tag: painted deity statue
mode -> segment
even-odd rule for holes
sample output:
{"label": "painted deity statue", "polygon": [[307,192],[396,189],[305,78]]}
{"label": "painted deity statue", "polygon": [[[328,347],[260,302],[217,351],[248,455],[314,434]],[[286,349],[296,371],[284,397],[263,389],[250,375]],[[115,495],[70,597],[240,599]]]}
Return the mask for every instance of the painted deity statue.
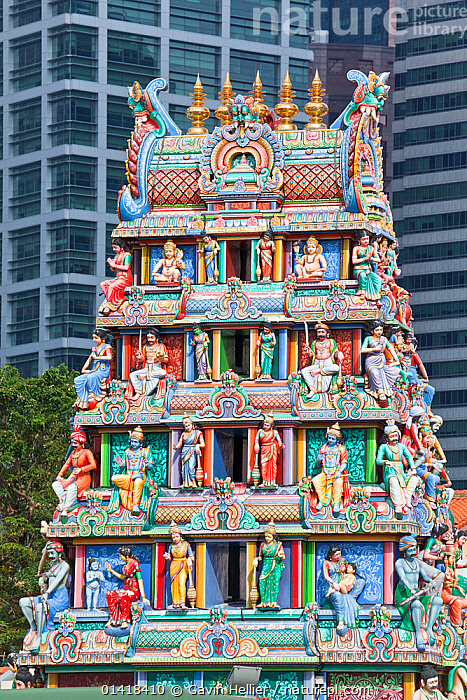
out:
{"label": "painted deity statue", "polygon": [[220,249],[219,243],[208,234],[205,233],[202,239],[203,247],[198,249],[198,253],[204,254],[204,261],[206,277],[206,284],[217,284],[219,275],[218,261],[218,257]]}
{"label": "painted deity statue", "polygon": [[182,259],[183,255],[182,251],[178,249],[174,242],[169,240],[163,246],[162,258],[154,265],[152,272],[152,278],[158,283],[179,283],[181,279],[181,271],[186,270],[186,266]]}
{"label": "painted deity statue", "polygon": [[330,584],[325,597],[336,613],[337,619],[337,633],[342,637],[347,631],[348,627],[356,627],[359,608],[357,600],[365,585],[365,580],[357,575],[357,566],[342,558],[341,548],[337,545],[332,545],[327,552],[323,565],[323,578]]}
{"label": "painted deity statue", "polygon": [[110,336],[102,329],[96,329],[93,333],[92,337],[94,346],[90,355],[83,366],[81,374],[74,379],[74,383],[77,396],[75,407],[79,410],[88,410],[93,408],[104,396],[106,383],[110,376],[110,366],[112,358],[112,349]]}
{"label": "painted deity statue", "polygon": [[86,580],[85,584],[86,590],[86,610],[96,610],[101,586],[104,581],[104,577],[103,573],[99,568],[99,561],[90,557],[88,559],[88,569],[86,573]]}
{"label": "painted deity statue", "polygon": [[295,263],[295,272],[298,279],[317,280],[322,279],[327,269],[327,263],[322,251],[322,247],[314,237],[310,237],[307,241],[304,250],[304,254],[301,256],[299,255],[300,243],[298,242],[293,245],[295,255],[294,259]]}
{"label": "painted deity statue", "polygon": [[64,557],[63,545],[58,541],[49,541],[44,550],[39,571],[41,575],[41,568],[44,555],[48,558],[50,565],[49,571],[40,576],[39,581],[41,592],[39,596],[22,597],[19,602],[20,607],[30,626],[30,630],[25,640],[25,644],[31,644],[31,653],[38,653],[43,633],[56,629],[53,621],[55,615],[69,608],[69,595],[67,585],[70,570],[70,566]]}
{"label": "painted deity statue", "polygon": [[456,547],[452,540],[446,544],[444,555],[444,562],[445,570],[441,594],[441,598],[448,607],[450,620],[452,624],[462,636],[464,632],[463,625],[463,611],[467,609],[467,590],[462,584],[456,570]]}
{"label": "painted deity statue", "polygon": [[[388,398],[393,395],[393,388],[400,373],[400,369],[399,358],[393,346],[384,335],[384,327],[381,322],[377,321],[370,322],[370,335],[365,338],[362,345],[361,353],[366,356],[365,363],[365,367],[368,383],[367,393],[377,399],[382,406],[386,406]],[[386,356],[386,351],[392,360],[392,364],[388,364]]]}
{"label": "painted deity statue", "polygon": [[381,295],[381,288],[383,284],[383,279],[372,270],[372,263],[378,264],[379,259],[375,254],[374,248],[370,243],[370,236],[365,232],[361,232],[357,236],[357,241],[352,253],[352,261],[354,269],[354,277],[358,280],[359,286],[359,294],[372,301],[379,300]]}
{"label": "painted deity statue", "polygon": [[[435,588],[435,577],[440,576],[440,571],[431,576],[427,571],[424,564],[416,557],[417,549],[417,543],[414,535],[404,535],[399,542],[399,549],[401,556],[395,563],[395,568],[399,578],[394,597],[394,602],[402,617],[401,624],[402,629],[415,632],[416,646],[420,652],[424,652],[426,648],[425,641],[422,630],[422,620],[425,619],[426,629],[430,646],[435,646],[436,640],[433,628],[443,604],[442,598],[434,592]],[[420,577],[427,584],[423,588],[419,589],[419,581]]]}
{"label": "painted deity statue", "polygon": [[278,431],[274,429],[274,418],[271,412],[264,419],[262,428],[258,430],[255,438],[254,447],[254,452],[258,455],[263,486],[277,486],[276,482],[279,450],[283,448],[283,444]]}
{"label": "painted deity statue", "polygon": [[105,300],[98,311],[106,316],[113,312],[118,310],[122,304],[126,301],[125,288],[133,286],[133,278],[131,270],[131,263],[132,257],[127,243],[121,238],[113,238],[112,247],[116,257],[107,259],[108,266],[116,273],[114,280],[105,280],[99,284],[105,296]]}
{"label": "painted deity statue", "polygon": [[425,491],[425,499],[429,502],[430,506],[436,509],[436,489],[441,484],[441,477],[444,482],[441,487],[448,490],[448,500],[451,501],[454,494],[449,477],[442,463],[437,460],[434,451],[434,438],[430,428],[423,424],[419,429],[418,434],[421,444],[421,448],[414,454],[414,464],[417,474],[424,483]]}
{"label": "painted deity statue", "polygon": [[147,469],[153,467],[153,459],[149,447],[143,447],[144,435],[140,425],[131,432],[129,439],[130,446],[125,452],[125,459],[124,461],[117,455],[117,463],[121,466],[125,466],[127,472],[123,474],[117,474],[111,477],[112,483],[118,488],[119,498],[121,503],[126,510],[131,511],[131,515],[139,515],[141,512],[140,506],[146,479]]}
{"label": "painted deity statue", "polygon": [[112,590],[106,592],[106,597],[109,610],[109,619],[105,627],[119,627],[122,629],[127,629],[131,621],[131,607],[132,603],[140,599],[145,604],[150,606],[150,601],[146,599],[140,565],[140,560],[134,556],[130,547],[126,546],[122,546],[118,550],[119,559],[124,563],[123,569],[121,573],[114,570],[108,561],[104,564],[109,573],[123,581],[123,588]]}
{"label": "painted deity statue", "polygon": [[467,696],[466,692],[467,686],[467,665],[463,662],[459,662],[449,671],[448,682],[448,700],[467,700]]}
{"label": "painted deity statue", "polygon": [[205,445],[202,431],[195,429],[192,420],[186,413],[183,418],[183,422],[184,430],[177,444],[173,446],[174,451],[181,449],[181,461],[182,483],[183,488],[196,488],[198,485],[196,479],[197,473],[205,475],[201,466],[202,454]]}
{"label": "painted deity statue", "polygon": [[321,466],[322,470],[319,474],[313,477],[312,481],[318,502],[315,510],[321,511],[324,506],[332,505],[333,515],[339,518],[341,506],[347,504],[350,498],[350,488],[347,470],[348,457],[346,449],[341,443],[341,432],[339,424],[335,423],[332,427],[328,428],[326,434],[326,443],[320,448],[317,458],[317,464]]}
{"label": "painted deity statue", "polygon": [[258,378],[270,380],[271,378],[274,356],[274,349],[276,345],[276,337],[270,325],[269,324],[265,324],[260,334],[256,344],[258,349],[259,359],[258,363],[260,371]]}
{"label": "painted deity statue", "polygon": [[[75,505],[77,501],[91,485],[91,476],[90,472],[96,468],[96,462],[92,451],[84,448],[87,439],[85,434],[82,430],[78,429],[71,434],[71,443],[73,450],[64,463],[55,480],[52,484],[52,487],[59,499],[58,509],[63,517],[67,516],[70,509]],[[64,476],[71,467],[71,474],[67,477]]]}
{"label": "painted deity statue", "polygon": [[439,689],[439,681],[436,669],[432,666],[427,664],[422,667],[420,678],[420,686],[412,696],[412,700],[448,700]]}
{"label": "painted deity statue", "polygon": [[272,234],[269,230],[263,233],[256,247],[256,251],[258,258],[258,264],[256,273],[258,281],[267,282],[271,282],[273,271],[273,257],[276,250]]}
{"label": "painted deity statue", "polygon": [[210,341],[208,333],[202,330],[199,326],[195,326],[194,331],[194,340],[191,341],[191,345],[194,346],[195,357],[197,366],[198,377],[198,381],[211,381],[212,375],[212,370],[209,359],[209,347]]}
{"label": "painted deity statue", "polygon": [[262,568],[259,580],[259,589],[261,601],[257,608],[261,610],[281,610],[277,602],[282,575],[285,567],[284,561],[285,555],[282,543],[276,540],[276,530],[274,521],[270,521],[265,532],[265,540],[260,546],[258,555],[252,562],[254,569],[254,575],[260,561],[262,561]]}
{"label": "painted deity statue", "polygon": [[130,373],[130,380],[134,389],[137,394],[149,396],[157,392],[160,380],[166,377],[166,369],[169,358],[167,349],[161,339],[157,329],[151,328],[146,331],[147,344],[135,354],[138,362],[143,364],[143,368]]}
{"label": "painted deity statue", "polygon": [[329,328],[326,324],[320,322],[315,325],[316,338],[310,345],[306,345],[306,350],[312,364],[301,369],[301,374],[308,388],[307,398],[312,399],[316,394],[325,393],[333,394],[337,392],[336,380],[340,370],[340,366],[344,359],[343,353],[339,350],[336,342],[331,336]]}
{"label": "painted deity statue", "polygon": [[410,513],[412,497],[417,486],[421,483],[421,479],[416,473],[412,456],[407,446],[400,441],[401,435],[399,429],[389,421],[384,430],[384,436],[387,442],[380,445],[377,453],[376,464],[383,467],[383,480],[395,510],[396,518],[402,519],[403,515]]}
{"label": "painted deity statue", "polygon": [[170,531],[172,542],[168,550],[163,556],[170,564],[170,572],[172,603],[171,608],[179,608],[186,609],[186,604],[187,590],[186,586],[187,578],[190,578],[190,585],[192,585],[192,572],[194,560],[194,554],[190,544],[183,539],[180,529],[175,522],[171,523]]}

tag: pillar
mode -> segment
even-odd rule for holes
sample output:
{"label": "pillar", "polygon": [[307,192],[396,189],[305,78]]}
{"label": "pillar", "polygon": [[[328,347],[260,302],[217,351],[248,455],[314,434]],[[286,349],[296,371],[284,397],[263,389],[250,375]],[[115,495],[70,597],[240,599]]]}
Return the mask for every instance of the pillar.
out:
{"label": "pillar", "polygon": [[288,366],[289,362],[288,353],[288,328],[280,328],[277,333],[278,337],[278,380],[286,380],[288,377]]}
{"label": "pillar", "polygon": [[350,262],[351,258],[350,253],[350,244],[351,242],[349,238],[342,239],[341,267],[341,278],[346,280],[350,279]]}
{"label": "pillar", "polygon": [[299,367],[299,361],[298,363],[299,355],[299,334],[297,330],[293,330],[290,334],[289,362],[289,375],[293,372],[297,372]]}
{"label": "pillar", "polygon": [[306,474],[306,429],[301,428],[296,432],[298,433],[297,440],[297,453],[296,462],[297,466],[296,471],[296,478],[297,484]]}
{"label": "pillar", "polygon": [[284,242],[283,238],[278,238],[274,240],[276,251],[274,255],[273,266],[273,281],[283,281],[284,277]]}
{"label": "pillar", "polygon": [[391,542],[383,542],[383,601],[386,606],[386,604],[393,605],[393,589],[392,582],[395,563],[395,543]]}
{"label": "pillar", "polygon": [[303,608],[303,592],[302,588],[303,582],[303,569],[302,565],[303,561],[302,540],[296,540],[291,542],[291,608]]}
{"label": "pillar", "polygon": [[254,444],[256,436],[257,430],[256,428],[248,428],[248,463],[247,484],[253,484],[252,472],[256,461],[256,454],[254,450]]}
{"label": "pillar", "polygon": [[212,428],[206,428],[204,431],[204,437],[205,445],[203,459],[205,479],[205,487],[211,486],[213,479],[214,446],[214,432]]}
{"label": "pillar", "polygon": [[116,342],[116,372],[117,378],[121,378],[122,376],[122,339],[117,337]]}
{"label": "pillar", "polygon": [[185,377],[186,381],[194,381],[196,376],[195,369],[195,359],[194,346],[191,344],[194,339],[194,334],[192,331],[188,331],[185,335]]}
{"label": "pillar", "polygon": [[258,242],[258,238],[253,238],[251,241],[251,268],[250,272],[251,276],[251,280],[254,282],[258,282],[258,276],[256,271],[258,264],[258,255],[256,249]]}
{"label": "pillar", "polygon": [[196,579],[194,583],[196,590],[196,607],[201,608],[205,608],[205,582],[206,560],[206,543],[196,543],[195,557]]}
{"label": "pillar", "polygon": [[84,587],[86,567],[86,547],[83,545],[78,545],[76,548],[74,567],[74,608],[81,608],[85,607],[84,592]]}
{"label": "pillar", "polygon": [[409,673],[405,672],[404,675],[404,682],[403,694],[404,700],[411,700],[415,692],[415,673]]}
{"label": "pillar", "polygon": [[283,427],[283,442],[284,446],[283,453],[283,476],[282,483],[285,485],[292,485],[294,482],[294,460],[294,429],[291,427]]}
{"label": "pillar", "polygon": [[150,250],[148,246],[143,246],[141,250],[141,285],[147,285],[150,283],[149,264]]}
{"label": "pillar", "polygon": [[[253,566],[252,564],[253,560],[257,555],[257,545],[255,541],[251,542],[247,542],[246,549],[246,607],[251,609],[252,607],[250,595],[252,584],[253,586]],[[258,587],[258,581],[257,584]]]}
{"label": "pillar", "polygon": [[[199,251],[197,254],[198,280],[198,284],[204,284],[206,281],[205,255],[205,254]],[[198,248],[202,248],[203,245],[201,241],[198,244]]]}
{"label": "pillar", "polygon": [[165,579],[167,566],[166,561],[163,557],[165,550],[165,544],[162,542],[158,542],[153,545],[153,570],[152,591],[153,607],[156,609],[165,609]]}
{"label": "pillar", "polygon": [[141,277],[142,255],[142,251],[140,247],[136,247],[132,249],[133,266],[132,264],[133,279],[133,283],[136,287],[141,285]]}
{"label": "pillar", "polygon": [[47,676],[47,688],[58,688],[59,686],[59,674],[57,673],[48,673]]}
{"label": "pillar", "polygon": [[220,365],[221,343],[221,330],[213,330],[212,347],[212,377],[213,381],[219,381],[220,377]]}
{"label": "pillar", "polygon": [[316,553],[315,551],[316,547],[315,542],[305,542],[302,547],[303,557],[303,589],[304,599],[303,601],[304,605],[309,602],[314,602],[316,599],[315,589],[316,573]]}
{"label": "pillar", "polygon": [[174,451],[173,446],[177,444],[180,439],[182,431],[181,429],[179,430],[174,429],[171,434],[171,445],[169,445],[169,454],[172,454],[172,461],[170,473],[170,488],[179,488],[181,484],[181,450]]}
{"label": "pillar", "polygon": [[146,671],[135,671],[135,685],[139,686],[140,688],[144,687],[147,688],[148,680],[148,672]]}
{"label": "pillar", "polygon": [[104,487],[110,487],[111,467],[111,434],[107,433],[103,433],[101,441],[101,486]]}
{"label": "pillar", "polygon": [[367,452],[366,477],[366,481],[370,483],[376,483],[376,450],[377,446],[376,435],[376,428],[366,428]]}
{"label": "pillar", "polygon": [[124,335],[122,339],[122,380],[129,380],[130,376],[131,358],[131,335]]}
{"label": "pillar", "polygon": [[258,340],[259,336],[259,330],[256,328],[251,328],[250,331],[250,378],[255,380],[256,376],[255,369],[259,359],[259,348],[256,344]]}
{"label": "pillar", "polygon": [[353,329],[352,334],[352,372],[354,376],[362,375],[361,356],[361,346],[362,342],[361,337],[362,333],[361,329]]}
{"label": "pillar", "polygon": [[223,241],[218,241],[220,248],[218,256],[219,274],[219,283],[226,283],[226,240]]}
{"label": "pillar", "polygon": [[284,279],[289,274],[293,273],[293,258],[292,243],[293,242],[289,241],[284,243]]}

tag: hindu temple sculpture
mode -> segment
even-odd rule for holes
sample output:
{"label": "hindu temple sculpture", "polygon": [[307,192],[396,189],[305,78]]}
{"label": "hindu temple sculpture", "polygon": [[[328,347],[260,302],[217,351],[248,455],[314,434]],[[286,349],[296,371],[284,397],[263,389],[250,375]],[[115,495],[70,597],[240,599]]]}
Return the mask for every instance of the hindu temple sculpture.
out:
{"label": "hindu temple sculpture", "polygon": [[384,430],[384,435],[386,442],[379,447],[376,459],[376,464],[383,467],[383,479],[396,514],[396,518],[401,518],[409,512],[414,491],[421,481],[420,477],[416,473],[412,455],[406,445],[400,442],[401,434],[396,425],[389,421]]}
{"label": "hindu temple sculpture", "polygon": [[322,247],[314,237],[310,237],[306,242],[304,249],[304,253],[300,256],[300,241],[293,244],[295,267],[295,271],[296,275],[299,280],[318,280],[322,279],[327,269],[327,263],[323,253]]}
{"label": "hindu temple sculpture", "polygon": [[[58,508],[62,517],[66,517],[68,513],[91,484],[91,476],[90,472],[97,468],[96,462],[92,450],[84,448],[87,438],[83,431],[78,429],[71,434],[71,441],[72,451],[64,463],[54,482],[52,483],[52,487],[59,499]],[[64,475],[71,467],[71,473],[67,476]]]}
{"label": "hindu temple sculpture", "polygon": [[218,282],[219,274],[218,258],[220,249],[218,242],[205,232],[202,238],[202,246],[200,246],[198,250],[199,254],[204,255],[204,262],[206,278],[206,284],[215,284]]}
{"label": "hindu temple sculpture", "polygon": [[152,278],[156,281],[156,284],[165,284],[169,283],[174,284],[180,283],[182,271],[186,270],[186,266],[183,260],[183,252],[179,249],[173,241],[169,240],[164,245],[162,251],[162,257],[154,266],[151,273]]}
{"label": "hindu temple sculpture", "polygon": [[100,591],[102,584],[104,581],[104,574],[100,569],[98,560],[89,557],[88,562],[88,569],[86,573],[86,606],[87,610],[97,610]]}
{"label": "hindu temple sculpture", "polygon": [[352,255],[352,259],[354,274],[359,284],[359,294],[370,300],[379,300],[382,286],[384,280],[377,273],[372,270],[372,263],[378,264],[379,259],[375,254],[374,248],[370,243],[370,237],[366,232],[362,232],[357,235],[357,243],[354,247]]}
{"label": "hindu temple sculpture", "polygon": [[[451,624],[463,635],[463,613],[467,608],[467,589],[460,582],[456,564],[456,548],[455,543],[451,540],[446,545],[443,559],[444,565],[444,569],[443,587],[441,593],[441,597],[443,601],[448,607]],[[463,581],[465,584],[465,579],[463,576]]]}
{"label": "hindu temple sculpture", "polygon": [[312,478],[312,482],[317,498],[316,510],[320,511],[323,507],[331,505],[334,517],[339,517],[341,507],[348,504],[350,496],[350,486],[347,471],[348,458],[346,449],[341,443],[341,430],[339,424],[336,423],[326,431],[326,443],[321,446],[317,458],[317,463],[321,468],[321,472]]}
{"label": "hindu temple sculpture", "polygon": [[115,474],[111,477],[111,481],[118,491],[118,499],[123,507],[135,515],[139,515],[141,511],[141,503],[147,478],[147,472],[153,465],[153,458],[149,447],[143,447],[144,435],[140,425],[130,433],[129,440],[129,447],[125,452],[125,457],[123,461],[117,454],[116,461],[119,466],[124,469],[124,473],[119,474]]}
{"label": "hindu temple sculpture", "polygon": [[279,593],[281,579],[285,566],[284,562],[285,555],[282,543],[276,539],[276,529],[274,521],[270,521],[265,531],[264,541],[260,546],[258,556],[252,561],[254,582],[256,582],[256,569],[261,561],[262,565],[258,583],[261,602],[256,606],[260,610],[281,610],[277,601]]}
{"label": "hindu temple sculpture", "polygon": [[194,427],[191,417],[185,414],[183,418],[183,431],[178,442],[174,447],[174,451],[181,449],[181,461],[182,483],[183,488],[194,488],[201,487],[204,480],[204,473],[202,465],[202,451],[205,446],[202,432]]}
{"label": "hindu temple sculpture", "polygon": [[261,476],[263,487],[277,487],[276,481],[279,455],[279,450],[283,449],[283,444],[280,436],[278,432],[274,427],[274,415],[271,413],[264,418],[262,427],[257,431],[254,444],[254,450],[257,456],[256,459],[259,460],[259,469]]}
{"label": "hindu temple sculpture", "polygon": [[195,326],[193,330],[194,338],[191,343],[194,347],[195,357],[198,375],[197,381],[210,381],[212,377],[212,370],[209,358],[209,349],[210,339],[208,333],[203,330],[200,326]]}
{"label": "hindu temple sculpture", "polygon": [[75,405],[79,410],[86,410],[92,408],[102,399],[105,394],[105,387],[110,375],[110,366],[112,358],[112,340],[105,330],[101,329],[96,329],[93,333],[92,338],[94,345],[91,354],[86,361],[79,376],[74,379],[74,382],[77,398]]}
{"label": "hindu temple sculpture", "polygon": [[428,664],[424,666],[423,665],[420,676],[420,686],[412,696],[412,700],[447,700],[446,696],[439,689],[439,680],[437,670],[432,666]]}
{"label": "hindu temple sculpture", "polygon": [[271,282],[273,271],[273,262],[276,249],[271,231],[269,229],[263,233],[256,247],[256,251],[258,258],[258,263],[256,273],[258,281],[267,282]]}
{"label": "hindu temple sculpture", "polygon": [[[344,360],[344,355],[339,349],[336,342],[331,336],[329,326],[324,323],[320,322],[315,325],[316,339],[309,344],[308,339],[305,348],[311,362],[311,364],[301,369],[301,374],[308,388],[307,399],[312,399],[316,394],[325,393],[333,394],[337,391],[336,381],[340,371],[341,364]],[[308,328],[306,324],[306,334],[308,337]]]}
{"label": "hindu temple sculpture", "polygon": [[159,333],[156,329],[151,328],[146,331],[146,344],[136,352],[136,360],[144,366],[130,373],[130,381],[136,393],[137,394],[150,396],[156,392],[158,388],[160,380],[166,377],[167,372],[166,367],[169,360],[168,352],[166,347],[162,341]]}
{"label": "hindu temple sculpture", "polygon": [[[193,583],[193,572],[194,554],[190,544],[183,539],[180,529],[175,522],[171,522],[170,533],[172,541],[167,552],[162,556],[170,563],[170,584],[172,600],[172,604],[167,607],[186,609],[186,602],[187,596],[193,607],[196,597],[196,592]],[[188,578],[189,580],[188,592],[186,585]]]}
{"label": "hindu temple sculpture", "polygon": [[133,282],[133,278],[131,268],[132,257],[127,242],[121,238],[117,237],[112,240],[112,247],[115,254],[114,258],[108,258],[107,263],[111,269],[115,271],[115,279],[101,282],[100,286],[105,298],[105,300],[99,310],[105,316],[119,309],[126,300],[125,289],[132,286]]}
{"label": "hindu temple sculpture", "polygon": [[118,554],[119,558],[124,564],[122,571],[120,572],[114,570],[109,562],[104,563],[107,571],[118,579],[123,581],[123,587],[115,590],[106,591],[106,598],[109,611],[109,619],[107,623],[107,627],[120,627],[122,630],[128,628],[131,621],[131,609],[132,603],[140,599],[146,605],[150,606],[150,601],[146,599],[140,565],[140,561],[133,553],[130,547],[123,546],[118,549]]}
{"label": "hindu temple sculpture", "polygon": [[[395,383],[400,373],[400,366],[399,359],[392,345],[384,335],[384,325],[377,321],[370,323],[370,335],[365,338],[362,345],[361,352],[365,357],[365,368],[368,381],[368,393],[377,398],[381,405],[386,405],[388,397],[392,396]],[[392,360],[392,364],[389,363],[386,354],[387,353]]]}
{"label": "hindu temple sculpture", "polygon": [[256,374],[258,379],[263,379],[272,380],[272,371],[274,359],[274,351],[276,344],[276,336],[272,328],[269,324],[265,324],[260,333],[256,344],[257,348],[257,361]]}
{"label": "hindu temple sculpture", "polygon": [[332,545],[326,554],[323,564],[323,577],[329,585],[326,596],[337,615],[337,633],[342,636],[346,633],[349,627],[356,627],[359,608],[357,600],[365,585],[364,579],[357,575],[357,566],[343,558],[341,548],[337,545]]}

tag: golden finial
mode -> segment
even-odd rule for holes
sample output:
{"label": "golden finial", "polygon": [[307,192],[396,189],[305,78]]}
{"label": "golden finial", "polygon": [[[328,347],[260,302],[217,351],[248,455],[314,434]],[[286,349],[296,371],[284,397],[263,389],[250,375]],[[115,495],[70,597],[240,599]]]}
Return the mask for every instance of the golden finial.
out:
{"label": "golden finial", "polygon": [[222,89],[219,93],[219,98],[222,104],[215,111],[215,115],[221,122],[222,127],[231,123],[230,100],[234,98],[235,94],[232,89],[232,86],[229,78],[229,74],[228,72]]}
{"label": "golden finial", "polygon": [[281,100],[274,108],[276,113],[280,118],[280,122],[276,127],[276,131],[284,132],[297,130],[297,126],[292,123],[292,118],[297,114],[299,110],[298,106],[293,103],[293,99],[296,93],[292,90],[292,85],[288,70],[282,86],[282,90],[279,91],[279,99]]}
{"label": "golden finial", "polygon": [[267,115],[270,111],[268,106],[264,103],[264,99],[265,93],[262,88],[262,83],[260,78],[260,74],[259,69],[256,74],[255,79],[252,85],[252,91],[250,91],[250,95],[252,95],[257,105],[259,115],[260,119],[264,120]]}
{"label": "golden finial", "polygon": [[207,134],[208,130],[204,126],[204,121],[210,117],[210,110],[204,106],[204,102],[206,95],[203,91],[203,87],[198,73],[193,92],[189,94],[193,104],[187,109],[186,114],[188,118],[192,122],[192,126],[187,130],[187,134],[194,135],[200,135]]}
{"label": "golden finial", "polygon": [[322,87],[322,83],[319,76],[318,70],[317,69],[312,83],[312,87],[308,89],[309,102],[305,105],[304,110],[309,118],[309,122],[305,127],[306,130],[314,130],[327,129],[326,125],[322,122],[322,118],[328,113],[328,106],[322,101],[325,91]]}

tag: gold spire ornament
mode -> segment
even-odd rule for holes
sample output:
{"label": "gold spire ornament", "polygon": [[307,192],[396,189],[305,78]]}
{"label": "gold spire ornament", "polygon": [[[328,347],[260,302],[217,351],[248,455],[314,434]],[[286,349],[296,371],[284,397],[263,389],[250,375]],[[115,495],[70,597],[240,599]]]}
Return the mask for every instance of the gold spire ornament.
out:
{"label": "gold spire ornament", "polygon": [[221,121],[221,125],[224,126],[230,124],[232,119],[230,109],[230,100],[235,97],[229,77],[229,73],[228,72],[222,89],[219,93],[219,97],[221,104],[215,111],[215,116]]}
{"label": "gold spire ornament", "polygon": [[309,116],[309,121],[304,130],[318,130],[327,129],[326,125],[322,122],[322,118],[328,113],[328,106],[322,101],[325,91],[322,87],[322,83],[319,76],[318,70],[317,69],[312,83],[312,87],[308,90],[309,101],[304,108],[304,112]]}
{"label": "gold spire ornament", "polygon": [[188,118],[192,122],[192,126],[187,130],[187,134],[192,135],[203,135],[208,133],[208,129],[204,127],[204,121],[210,117],[210,110],[203,105],[207,94],[203,93],[203,88],[199,74],[194,85],[193,92],[189,95],[192,101],[192,105],[187,109],[186,114]]}
{"label": "gold spire ornament", "polygon": [[262,83],[260,78],[260,74],[259,69],[256,74],[255,79],[252,85],[252,91],[250,91],[250,95],[252,95],[256,104],[257,104],[258,114],[261,120],[264,120],[269,112],[269,107],[264,103],[264,99],[265,93],[262,88]]}
{"label": "gold spire ornament", "polygon": [[293,99],[296,93],[292,90],[292,85],[288,70],[282,85],[282,90],[279,91],[279,97],[280,101],[274,108],[276,113],[280,118],[280,122],[276,127],[276,131],[281,132],[297,130],[297,126],[292,123],[292,118],[298,113],[299,109],[297,105],[293,103]]}

